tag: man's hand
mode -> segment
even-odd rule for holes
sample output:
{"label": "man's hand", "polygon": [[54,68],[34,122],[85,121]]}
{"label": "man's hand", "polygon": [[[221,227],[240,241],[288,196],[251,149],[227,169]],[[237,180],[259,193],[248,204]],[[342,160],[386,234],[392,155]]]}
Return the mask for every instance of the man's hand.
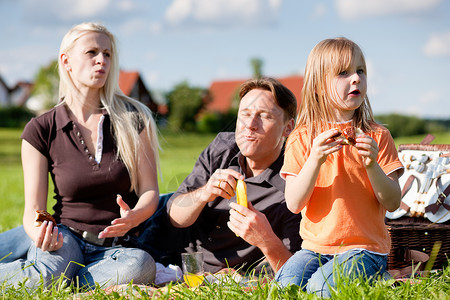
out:
{"label": "man's hand", "polygon": [[229,204],[231,208],[229,221],[227,224],[232,231],[250,244],[259,248],[271,266],[274,271],[278,271],[279,269],[292,255],[291,253],[273,231],[271,226],[266,216],[254,208],[250,202],[248,204],[248,208],[245,207],[233,202]]}
{"label": "man's hand", "polygon": [[248,208],[233,202],[230,205],[230,218],[227,224],[230,229],[237,235],[250,244],[260,248],[264,247],[265,243],[269,242],[271,238],[276,237],[269,222],[264,214],[255,209],[249,201]]}
{"label": "man's hand", "polygon": [[231,169],[217,169],[209,179],[207,183],[201,190],[197,195],[203,199],[203,201],[208,202],[213,201],[216,197],[221,197],[225,199],[229,199],[235,195],[235,191],[236,183],[237,179],[244,179],[243,175],[236,171]]}

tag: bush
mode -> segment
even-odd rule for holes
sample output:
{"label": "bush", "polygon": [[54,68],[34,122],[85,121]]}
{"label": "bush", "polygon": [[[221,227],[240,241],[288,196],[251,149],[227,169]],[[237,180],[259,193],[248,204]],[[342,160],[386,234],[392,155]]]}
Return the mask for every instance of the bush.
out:
{"label": "bush", "polygon": [[211,113],[205,113],[201,115],[197,122],[197,131],[201,133],[218,133],[224,131],[234,131],[236,123],[236,114],[231,113],[223,114],[216,112]]}
{"label": "bush", "polygon": [[380,115],[375,117],[377,122],[387,127],[391,133],[392,137],[407,136],[418,135],[427,133],[426,121],[417,117],[412,116],[408,116],[396,114],[389,114],[387,115]]}
{"label": "bush", "polygon": [[17,128],[24,127],[31,118],[35,116],[32,112],[22,107],[8,107],[6,108],[0,108],[0,127]]}
{"label": "bush", "polygon": [[168,126],[173,130],[177,130],[194,131],[196,128],[195,117],[203,105],[203,100],[205,96],[206,92],[204,89],[197,87],[192,87],[186,82],[182,82],[174,87],[172,91],[168,93],[167,97],[169,102],[169,109]]}

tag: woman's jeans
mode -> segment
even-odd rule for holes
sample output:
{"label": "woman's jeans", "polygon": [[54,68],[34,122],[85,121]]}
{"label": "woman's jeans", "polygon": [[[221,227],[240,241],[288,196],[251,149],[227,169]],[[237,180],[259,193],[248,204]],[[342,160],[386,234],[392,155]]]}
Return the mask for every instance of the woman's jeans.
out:
{"label": "woman's jeans", "polygon": [[26,233],[23,226],[19,226],[10,230],[0,233],[0,264],[5,263],[11,262],[20,259],[25,259],[28,251],[32,242],[32,241]]}
{"label": "woman's jeans", "polygon": [[[28,251],[25,258],[20,258],[13,261],[8,257],[0,261],[0,283],[5,282],[17,287],[26,279],[25,286],[32,287],[43,283],[47,286],[52,283],[52,278],[57,279],[61,276],[69,280],[77,280],[73,282],[81,288],[94,289],[96,282],[102,287],[118,284],[126,284],[132,281],[137,284],[147,284],[154,282],[156,270],[155,263],[151,255],[143,250],[135,248],[128,248],[120,246],[108,247],[97,246],[86,242],[74,234],[65,225],[59,225],[59,231],[63,233],[64,242],[62,248],[56,251],[50,252],[36,248],[27,235]],[[11,257],[20,257],[24,243],[16,241],[21,250],[12,253]],[[9,232],[13,236],[21,236],[20,232]],[[9,235],[2,233],[0,240],[5,241],[4,237]],[[0,249],[0,254],[4,253],[5,249]],[[7,248],[11,249],[12,245],[10,243]],[[23,228],[14,230],[23,231]]]}
{"label": "woman's jeans", "polygon": [[369,280],[384,273],[386,269],[388,256],[375,254],[363,249],[353,249],[340,254],[332,255],[322,255],[308,250],[302,249],[294,254],[282,267],[277,273],[275,278],[283,287],[292,284],[299,285],[303,290],[309,293],[314,293],[321,297],[327,298],[331,297],[331,291],[342,279],[344,283],[347,278],[352,279],[361,276]]}

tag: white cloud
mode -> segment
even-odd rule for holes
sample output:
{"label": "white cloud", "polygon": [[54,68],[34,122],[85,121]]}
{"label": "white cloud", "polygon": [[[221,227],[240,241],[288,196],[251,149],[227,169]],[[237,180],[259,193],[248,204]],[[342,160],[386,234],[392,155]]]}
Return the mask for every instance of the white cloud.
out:
{"label": "white cloud", "polygon": [[88,0],[79,0],[75,1],[69,0],[61,0],[57,1],[45,0],[38,1],[26,0],[25,15],[33,20],[39,20],[44,23],[50,20],[59,20],[64,22],[90,18],[97,16],[108,9],[111,5],[111,0],[98,0],[94,1]]}
{"label": "white cloud", "polygon": [[165,19],[171,26],[200,25],[214,26],[221,25],[233,26],[238,24],[257,25],[271,23],[276,17],[283,0],[217,0],[213,1],[209,0],[174,0],[165,13]]}
{"label": "white cloud", "polygon": [[58,0],[59,5],[65,7],[64,13],[60,14],[68,20],[76,19],[81,18],[91,18],[98,15],[107,8],[110,4],[110,0],[98,0],[94,1],[90,0],[79,0],[75,1],[69,0]]}
{"label": "white cloud", "polygon": [[431,35],[429,39],[425,45],[423,49],[424,53],[428,56],[433,57],[441,57],[443,56],[450,57],[450,31],[442,33],[436,34]]}
{"label": "white cloud", "polygon": [[443,0],[363,0],[335,0],[335,2],[339,15],[342,19],[347,20],[356,18],[359,19],[367,17],[373,17],[391,15],[414,15],[432,10],[438,6]]}
{"label": "white cloud", "polygon": [[380,91],[378,87],[380,84],[382,87],[383,78],[385,77],[382,77],[378,76],[378,73],[374,63],[370,60],[366,58],[366,64],[368,79],[368,89],[367,93],[369,97],[369,100],[372,96],[376,96],[379,92]]}
{"label": "white cloud", "polygon": [[315,20],[319,19],[324,16],[327,12],[327,8],[326,4],[322,3],[317,3],[314,8],[314,10],[311,15],[310,18],[311,20]]}
{"label": "white cloud", "polygon": [[415,103],[409,103],[409,105],[405,107],[405,113],[412,115],[415,115],[419,117],[435,117],[448,118],[448,114],[446,110],[442,110],[442,107],[446,107],[446,101],[443,93],[435,90],[431,90],[426,92],[419,96],[419,97]]}
{"label": "white cloud", "polygon": [[434,90],[432,91],[430,91],[422,95],[419,99],[419,103],[420,105],[429,106],[435,104],[439,101],[442,96],[440,93]]}
{"label": "white cloud", "polygon": [[75,0],[60,0],[56,1],[52,0],[42,0],[38,1],[32,0],[23,0],[23,4],[25,19],[29,22],[33,24],[52,26],[56,23],[73,23],[78,23],[84,21],[94,21],[99,19],[108,20],[127,19],[132,14],[140,11],[140,4],[133,0]]}
{"label": "white cloud", "polygon": [[[44,45],[34,44],[32,45],[25,45],[12,49],[4,50],[0,50],[0,57],[8,58],[0,63],[0,74],[10,87],[18,81],[24,80],[27,81],[32,81],[39,68],[48,64],[57,57],[57,50],[53,49],[50,45]],[[29,50],[33,48],[33,52]]]}

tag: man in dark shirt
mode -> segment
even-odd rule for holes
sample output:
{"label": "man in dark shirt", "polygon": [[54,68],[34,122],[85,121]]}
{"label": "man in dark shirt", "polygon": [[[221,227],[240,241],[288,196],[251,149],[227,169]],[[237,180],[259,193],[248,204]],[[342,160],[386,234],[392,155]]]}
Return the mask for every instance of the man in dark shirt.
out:
{"label": "man in dark shirt", "polygon": [[[243,84],[240,91],[240,103],[235,133],[219,133],[212,143],[202,152],[191,172],[167,203],[167,215],[151,225],[141,236],[139,240],[141,246],[149,251],[157,261],[179,263],[180,252],[202,251],[204,256],[205,272],[215,272],[227,267],[237,267],[247,270],[257,265],[264,257],[275,271],[296,251],[300,249],[301,241],[299,231],[300,215],[294,215],[286,207],[284,196],[285,181],[279,175],[284,156],[284,141],[293,128],[296,109],[296,98],[289,90],[276,80],[267,78],[258,80],[250,80]],[[237,178],[246,181],[249,207],[246,208],[236,203],[235,190]]]}
{"label": "man in dark shirt", "polygon": [[[301,241],[299,233],[300,214],[294,215],[287,209],[284,197],[285,181],[278,175],[284,160],[284,141],[294,126],[294,119],[297,105],[294,95],[277,80],[268,79],[250,80],[243,84],[240,91],[240,103],[235,133],[219,133],[212,143],[201,153],[193,169],[174,194],[162,195],[157,212],[141,227],[145,228],[134,242],[139,247],[149,252],[155,260],[166,265],[170,263],[181,265],[181,252],[203,251],[206,272],[216,272],[223,268],[234,267],[249,270],[265,258],[270,264],[273,270],[277,271],[294,252],[300,249]],[[235,188],[237,178],[246,181],[249,207],[245,208],[236,203]]]}

